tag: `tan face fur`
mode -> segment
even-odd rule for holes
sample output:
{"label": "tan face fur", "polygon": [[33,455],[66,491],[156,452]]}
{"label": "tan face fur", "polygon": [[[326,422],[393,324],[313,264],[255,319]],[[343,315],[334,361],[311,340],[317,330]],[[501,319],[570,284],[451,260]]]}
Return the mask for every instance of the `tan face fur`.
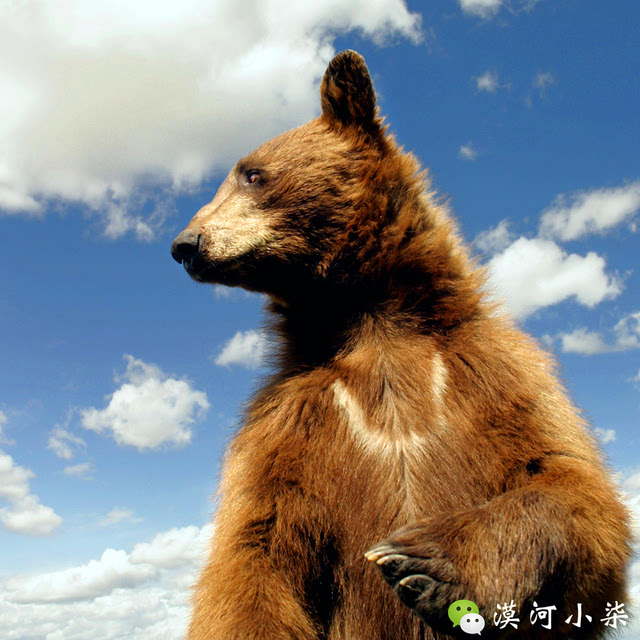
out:
{"label": "tan face fur", "polygon": [[235,167],[222,184],[213,200],[198,212],[187,228],[202,236],[203,240],[201,251],[205,260],[213,264],[237,259],[251,250],[273,241],[275,234],[267,216],[257,207],[249,191],[251,185],[243,185],[243,176],[238,176]]}

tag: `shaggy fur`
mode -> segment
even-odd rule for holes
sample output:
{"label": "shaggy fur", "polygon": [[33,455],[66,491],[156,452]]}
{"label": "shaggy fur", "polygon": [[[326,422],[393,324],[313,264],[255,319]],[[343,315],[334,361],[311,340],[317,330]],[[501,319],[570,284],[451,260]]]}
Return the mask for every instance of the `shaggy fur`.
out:
{"label": "shaggy fur", "polygon": [[[430,193],[416,160],[397,146],[377,115],[375,95],[363,58],[347,50],[332,60],[321,85],[322,116],[263,144],[234,167],[212,202],[201,210],[174,243],[172,252],[196,281],[228,284],[269,294],[270,326],[280,346],[277,371],[253,397],[241,427],[227,452],[210,555],[195,594],[188,640],[412,640],[460,636],[447,617],[448,605],[458,599],[474,600],[487,622],[482,638],[600,638],[606,603],[624,600],[624,572],[629,553],[627,516],[589,431],[557,380],[550,357],[483,298],[483,274],[470,259],[445,206]],[[497,604],[513,601],[521,623],[500,632],[492,623]],[[539,606],[556,605],[551,632],[529,622],[534,600]],[[579,629],[563,623],[579,602],[595,621]]]}

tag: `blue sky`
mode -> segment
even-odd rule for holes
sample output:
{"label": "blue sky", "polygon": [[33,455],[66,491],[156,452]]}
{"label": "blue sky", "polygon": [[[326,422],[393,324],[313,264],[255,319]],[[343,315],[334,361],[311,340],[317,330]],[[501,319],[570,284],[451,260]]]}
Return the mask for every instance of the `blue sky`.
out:
{"label": "blue sky", "polygon": [[[28,1],[0,6],[0,226],[4,243],[0,276],[0,333],[5,336],[0,375],[0,546],[0,636],[9,639],[128,639],[180,638],[185,623],[187,591],[206,539],[221,456],[245,400],[262,376],[261,298],[240,291],[196,285],[169,256],[170,241],[210,198],[236,159],[267,138],[319,114],[318,83],[331,55],[344,48],[355,48],[367,58],[382,110],[399,142],[428,166],[437,190],[449,199],[464,235],[491,270],[493,284],[524,327],[557,355],[562,379],[593,425],[631,505],[640,512],[640,284],[637,266],[640,198],[639,4],[623,0],[607,7],[596,1],[447,0],[430,4],[395,0],[299,3],[210,1],[192,0],[172,5],[63,1],[54,5]],[[632,568],[633,585],[640,592],[640,562]]]}

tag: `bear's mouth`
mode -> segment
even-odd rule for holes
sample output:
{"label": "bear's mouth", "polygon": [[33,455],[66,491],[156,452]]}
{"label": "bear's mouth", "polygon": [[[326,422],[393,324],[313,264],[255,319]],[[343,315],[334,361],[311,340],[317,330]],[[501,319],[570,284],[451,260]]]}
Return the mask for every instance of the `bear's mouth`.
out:
{"label": "bear's mouth", "polygon": [[183,257],[182,264],[188,275],[193,279],[199,282],[209,282],[216,283],[215,274],[219,270],[205,260],[203,260],[201,256]]}
{"label": "bear's mouth", "polygon": [[201,280],[202,274],[211,266],[198,255],[196,256],[186,256],[182,257],[182,265],[189,276],[196,281],[209,281],[207,280]]}
{"label": "bear's mouth", "polygon": [[228,286],[244,286],[244,265],[241,259],[237,258],[212,262],[200,254],[192,257],[183,258],[182,263],[185,270],[190,277],[197,282],[211,284],[220,284]]}

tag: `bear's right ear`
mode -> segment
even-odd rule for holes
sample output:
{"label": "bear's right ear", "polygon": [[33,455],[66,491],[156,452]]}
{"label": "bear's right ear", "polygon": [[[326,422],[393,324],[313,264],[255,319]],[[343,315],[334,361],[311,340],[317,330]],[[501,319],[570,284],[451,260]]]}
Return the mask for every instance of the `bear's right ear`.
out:
{"label": "bear's right ear", "polygon": [[375,93],[369,73],[363,57],[353,50],[346,50],[337,54],[330,63],[324,75],[320,88],[322,111],[323,116],[331,121],[336,121],[346,125],[354,125],[367,129],[375,128],[379,123],[375,113],[376,101]]}

